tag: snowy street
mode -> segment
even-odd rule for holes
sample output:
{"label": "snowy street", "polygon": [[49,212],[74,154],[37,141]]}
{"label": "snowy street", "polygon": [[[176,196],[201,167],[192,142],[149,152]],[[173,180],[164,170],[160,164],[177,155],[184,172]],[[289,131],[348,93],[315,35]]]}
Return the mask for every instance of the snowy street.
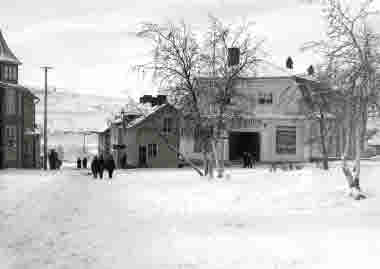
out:
{"label": "snowy street", "polygon": [[279,171],[271,174],[267,168],[249,169],[233,168],[230,181],[210,181],[200,177],[190,169],[149,169],[117,171],[114,181],[92,179],[85,170],[66,168],[60,171],[18,170],[0,170],[0,268],[179,268],[373,268],[380,264],[380,162],[368,162],[363,163],[362,188],[370,197],[362,201],[355,201],[345,194],[345,181],[338,167],[326,172],[310,166],[298,171]]}

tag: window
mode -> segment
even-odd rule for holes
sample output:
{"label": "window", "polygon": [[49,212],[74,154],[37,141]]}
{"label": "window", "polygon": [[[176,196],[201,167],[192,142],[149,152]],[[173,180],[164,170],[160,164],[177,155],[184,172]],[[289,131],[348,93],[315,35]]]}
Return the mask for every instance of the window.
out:
{"label": "window", "polygon": [[12,89],[7,89],[6,92],[6,114],[15,114],[16,112],[16,91]]}
{"label": "window", "polygon": [[24,153],[27,155],[32,154],[33,149],[32,148],[33,145],[27,142],[24,142]]}
{"label": "window", "polygon": [[8,147],[14,147],[16,144],[16,137],[17,131],[16,126],[6,126],[6,130],[7,140]]}
{"label": "window", "polygon": [[157,156],[157,144],[148,144],[148,158],[153,158]]}
{"label": "window", "polygon": [[11,65],[4,65],[3,67],[2,74],[3,80],[7,81],[9,80],[16,81],[17,79],[17,66]]}
{"label": "window", "polygon": [[21,93],[20,93],[16,96],[18,96],[18,114],[21,115],[22,115],[23,105],[23,97]]}
{"label": "window", "polygon": [[3,78],[4,80],[8,80],[8,66],[6,65],[4,66],[3,67]]}
{"label": "window", "polygon": [[15,66],[12,66],[11,69],[11,80],[16,80],[16,71]]}
{"label": "window", "polygon": [[157,144],[153,144],[153,157],[156,157],[157,155],[157,150],[158,152],[157,148]]}
{"label": "window", "polygon": [[202,144],[201,138],[200,127],[195,127],[194,130],[194,152],[201,152],[201,142]]}
{"label": "window", "polygon": [[276,132],[276,153],[279,154],[296,154],[296,127],[294,126],[278,126]]}
{"label": "window", "polygon": [[273,94],[272,93],[268,93],[266,96],[266,103],[268,104],[272,104],[273,102]]}
{"label": "window", "polygon": [[167,134],[172,132],[173,124],[173,119],[171,118],[164,118],[164,124],[163,131],[166,135]]}
{"label": "window", "polygon": [[267,93],[259,92],[258,97],[258,103],[261,104],[272,104],[273,102],[273,94],[271,93]]}

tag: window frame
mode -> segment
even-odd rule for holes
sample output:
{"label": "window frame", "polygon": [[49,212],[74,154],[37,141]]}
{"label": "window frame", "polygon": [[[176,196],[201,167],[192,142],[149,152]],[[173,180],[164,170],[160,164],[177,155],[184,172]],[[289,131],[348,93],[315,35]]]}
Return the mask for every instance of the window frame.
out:
{"label": "window frame", "polygon": [[158,147],[156,143],[149,143],[147,146],[147,155],[148,159],[153,159],[157,157],[158,149]]}
{"label": "window frame", "polygon": [[275,136],[276,141],[275,146],[276,150],[276,154],[283,155],[296,155],[297,153],[297,127],[295,126],[291,126],[281,125],[276,127]]}
{"label": "window frame", "polygon": [[268,92],[259,91],[258,94],[257,103],[260,105],[272,105],[273,103],[273,93],[271,92],[268,93]]}
{"label": "window frame", "polygon": [[163,120],[163,133],[167,135],[171,133],[172,133],[173,129],[173,122],[174,122],[172,117],[165,117]]}
{"label": "window frame", "polygon": [[12,89],[6,89],[5,93],[6,111],[6,115],[14,115],[17,113],[16,108],[16,102],[18,102],[17,97],[17,92]]}
{"label": "window frame", "polygon": [[201,130],[199,126],[195,126],[193,134],[194,138],[194,142],[193,149],[194,153],[198,153],[202,152],[201,139]]}

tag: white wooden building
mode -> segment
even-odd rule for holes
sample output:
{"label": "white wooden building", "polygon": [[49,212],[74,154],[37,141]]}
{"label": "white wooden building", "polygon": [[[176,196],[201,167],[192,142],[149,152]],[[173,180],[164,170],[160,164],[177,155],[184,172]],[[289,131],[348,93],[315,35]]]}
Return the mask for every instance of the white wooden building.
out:
{"label": "white wooden building", "polygon": [[[310,143],[310,138],[316,130],[315,122],[312,121],[305,116],[305,105],[302,98],[302,90],[297,82],[297,76],[288,75],[290,76],[240,78],[235,85],[237,92],[248,98],[242,98],[239,104],[245,111],[237,118],[233,118],[229,124],[228,132],[225,136],[224,153],[224,159],[232,161],[237,160],[241,160],[243,151],[251,152],[257,161],[266,162],[302,162],[321,157],[318,143]],[[192,159],[201,159],[202,155],[197,139],[196,130],[186,130],[187,126],[186,122],[183,122],[180,143],[180,150]],[[202,83],[207,83],[212,80],[208,78],[204,78]],[[212,115],[213,107],[206,107]],[[330,147],[330,151],[334,151],[335,147]],[[202,99],[207,103],[207,98]]]}

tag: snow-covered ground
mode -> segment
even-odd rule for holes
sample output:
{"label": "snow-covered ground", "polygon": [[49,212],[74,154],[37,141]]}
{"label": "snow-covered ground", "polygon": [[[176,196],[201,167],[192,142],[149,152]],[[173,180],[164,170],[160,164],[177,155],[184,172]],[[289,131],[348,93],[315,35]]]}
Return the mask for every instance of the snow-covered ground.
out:
{"label": "snow-covered ground", "polygon": [[83,170],[79,171],[66,166],[62,171],[5,170],[0,172],[0,268],[188,268],[278,268],[377,268],[380,264],[380,161],[366,161],[363,167],[362,187],[370,198],[357,202],[345,194],[345,181],[337,167],[327,172],[311,167],[296,171],[279,171],[271,174],[265,166],[255,169],[231,169],[231,179],[227,181],[209,181],[188,169],[162,169],[117,171],[115,179],[111,181],[94,180]]}

